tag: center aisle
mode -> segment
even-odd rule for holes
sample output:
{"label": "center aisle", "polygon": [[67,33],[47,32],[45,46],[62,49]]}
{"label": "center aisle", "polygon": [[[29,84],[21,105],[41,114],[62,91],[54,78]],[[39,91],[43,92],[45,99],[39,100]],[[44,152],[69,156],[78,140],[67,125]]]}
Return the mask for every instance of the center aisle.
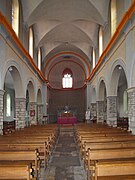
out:
{"label": "center aisle", "polygon": [[66,125],[60,127],[60,135],[56,144],[56,146],[54,150],[48,167],[46,171],[45,172],[45,180],[86,180],[86,174],[84,169],[81,163],[79,155],[76,144],[74,138],[74,126]]}

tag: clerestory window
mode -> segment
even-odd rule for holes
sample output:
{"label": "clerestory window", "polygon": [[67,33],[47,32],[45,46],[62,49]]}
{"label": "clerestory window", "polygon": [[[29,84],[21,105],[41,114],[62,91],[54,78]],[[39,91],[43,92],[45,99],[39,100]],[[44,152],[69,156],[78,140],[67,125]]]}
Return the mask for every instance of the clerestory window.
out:
{"label": "clerestory window", "polygon": [[41,70],[41,56],[42,58],[41,53],[41,48],[39,48],[38,51],[38,69]]}
{"label": "clerestory window", "polygon": [[29,53],[32,58],[33,58],[33,54],[34,44],[34,40],[32,27],[30,27],[29,32]]}
{"label": "clerestory window", "polygon": [[13,0],[12,3],[12,27],[18,37],[19,31],[19,4],[18,0]]}

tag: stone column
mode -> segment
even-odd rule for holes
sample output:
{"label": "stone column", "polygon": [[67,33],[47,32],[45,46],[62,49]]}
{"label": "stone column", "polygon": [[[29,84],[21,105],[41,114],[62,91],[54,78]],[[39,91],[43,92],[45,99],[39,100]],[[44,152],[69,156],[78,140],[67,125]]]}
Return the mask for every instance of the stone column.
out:
{"label": "stone column", "polygon": [[102,122],[103,124],[104,120],[104,101],[97,101],[97,122]]}
{"label": "stone column", "polygon": [[117,125],[117,96],[110,96],[108,97],[107,98],[107,124],[111,126],[116,127]]}
{"label": "stone column", "polygon": [[47,115],[48,112],[47,111],[48,100],[47,97],[48,95],[47,86],[45,82],[42,87],[42,91],[43,93],[42,97],[43,107],[43,115]]}
{"label": "stone column", "polygon": [[3,105],[3,101],[4,91],[2,90],[0,90],[0,135],[4,134],[3,133],[3,115],[4,117],[3,111],[4,113]]}
{"label": "stone column", "polygon": [[38,124],[42,124],[43,116],[43,104],[38,104],[37,107],[37,116]]}
{"label": "stone column", "polygon": [[129,130],[131,130],[134,135],[135,133],[135,87],[131,88],[130,88],[127,90],[128,94],[128,116],[129,126]]}
{"label": "stone column", "polygon": [[91,103],[91,118],[96,117],[97,117],[97,104],[95,103]]}
{"label": "stone column", "polygon": [[26,107],[26,99],[24,98],[16,98],[15,103],[16,103],[15,106],[16,116],[15,120],[16,124],[16,129],[20,129],[25,127],[25,121]]}
{"label": "stone column", "polygon": [[89,106],[90,108],[90,96],[91,98],[90,93],[90,89],[91,85],[90,87],[90,82],[87,82],[86,95],[86,108],[87,110]]}
{"label": "stone column", "polygon": [[30,125],[36,125],[37,123],[37,102],[30,102],[29,105],[30,109],[29,113],[31,114],[29,116],[30,118],[29,117]]}

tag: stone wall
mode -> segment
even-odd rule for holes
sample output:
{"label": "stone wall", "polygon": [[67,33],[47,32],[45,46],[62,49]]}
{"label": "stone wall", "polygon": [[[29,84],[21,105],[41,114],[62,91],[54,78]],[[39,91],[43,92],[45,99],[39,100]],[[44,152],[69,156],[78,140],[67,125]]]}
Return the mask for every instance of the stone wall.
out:
{"label": "stone wall", "polygon": [[97,117],[97,104],[95,103],[91,103],[91,110],[90,108],[91,112],[91,118],[96,117]]}
{"label": "stone wall", "polygon": [[135,88],[131,88],[127,90],[128,94],[128,112],[129,126],[129,130],[133,131],[131,132],[135,134]]}
{"label": "stone wall", "polygon": [[104,120],[104,101],[97,101],[97,122],[102,122],[103,124]]}
{"label": "stone wall", "polygon": [[2,90],[0,90],[0,133],[2,136],[3,132],[3,99],[4,91]]}
{"label": "stone wall", "polygon": [[110,96],[108,97],[107,98],[107,124],[111,126],[116,127],[117,125],[117,96]]}
{"label": "stone wall", "polygon": [[29,114],[30,113],[29,117],[30,125],[36,125],[37,123],[37,103],[35,102],[30,102],[29,104],[30,110]]}
{"label": "stone wall", "polygon": [[16,129],[24,128],[25,126],[25,120],[26,106],[26,99],[24,98],[16,98],[15,102],[16,104],[16,118],[15,116],[16,124]]}
{"label": "stone wall", "polygon": [[42,124],[43,116],[43,105],[42,104],[38,104],[37,107],[37,118],[38,124]]}

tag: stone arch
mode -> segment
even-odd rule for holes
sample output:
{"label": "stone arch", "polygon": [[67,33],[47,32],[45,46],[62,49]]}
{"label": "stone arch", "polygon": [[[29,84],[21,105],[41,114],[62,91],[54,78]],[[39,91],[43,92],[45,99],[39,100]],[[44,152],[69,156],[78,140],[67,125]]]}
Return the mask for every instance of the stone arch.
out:
{"label": "stone arch", "polygon": [[[4,86],[6,78],[10,77],[11,79],[12,77],[12,82],[14,83],[15,93],[17,98],[25,96],[24,95],[24,89],[22,81],[23,77],[22,79],[22,71],[20,65],[13,60],[9,61],[8,61],[6,65],[3,69],[3,71],[2,76],[3,74],[2,81],[2,86],[4,90]],[[7,81],[9,81],[8,84],[10,83],[11,85],[10,79]]]}
{"label": "stone arch", "polygon": [[35,83],[33,79],[34,78],[32,78],[28,79],[28,81],[26,91],[26,96],[28,92],[29,97],[27,98],[29,98],[28,107],[29,107],[28,110],[28,123],[27,123],[28,125],[37,124],[37,104],[36,100],[37,101],[35,93]]}
{"label": "stone arch", "polygon": [[119,79],[121,70],[120,72],[121,67],[125,73],[125,75],[127,74],[126,71],[126,66],[123,60],[121,59],[117,59],[119,60],[116,60],[113,64],[111,68],[110,74],[110,78],[109,93],[111,95],[117,95],[117,90]]}
{"label": "stone arch", "polygon": [[117,97],[117,118],[123,117],[127,116],[128,102],[127,93],[128,83],[126,73],[126,67],[123,61],[122,60],[118,60],[114,63],[111,74],[110,86],[110,90],[111,94]]}
{"label": "stone arch", "polygon": [[128,86],[127,75],[126,66],[123,60],[121,59],[117,59],[112,66],[111,70],[110,83],[110,95],[114,96],[115,99],[116,97],[116,113],[115,118],[116,124],[118,127],[121,121],[124,120],[124,118],[127,118],[128,114],[127,115],[128,109],[128,97],[127,92]]}
{"label": "stone arch", "polygon": [[104,100],[104,98],[107,92],[107,88],[105,78],[103,77],[101,77],[98,84],[97,97],[97,99],[101,101],[102,100]]}
{"label": "stone arch", "polygon": [[99,82],[98,85],[98,92],[97,96],[98,94],[97,109],[97,120],[98,122],[102,122],[102,123],[107,121],[107,96],[106,83],[103,77],[101,77]]}
{"label": "stone arch", "polygon": [[33,79],[31,77],[27,82],[27,88],[26,89],[28,90],[29,94],[29,98],[30,102],[36,102],[35,93],[35,84]]}
{"label": "stone arch", "polygon": [[[19,128],[23,128],[24,126],[24,120],[25,116],[24,107],[24,95],[22,79],[20,67],[15,61],[8,61],[8,62],[4,68],[3,69],[3,88],[5,92],[4,94],[3,101],[3,118],[4,116],[3,124],[6,121],[10,122],[13,126],[11,129]],[[4,129],[3,128],[3,133],[6,133]],[[21,115],[20,112],[20,108],[22,108],[21,111]]]}

